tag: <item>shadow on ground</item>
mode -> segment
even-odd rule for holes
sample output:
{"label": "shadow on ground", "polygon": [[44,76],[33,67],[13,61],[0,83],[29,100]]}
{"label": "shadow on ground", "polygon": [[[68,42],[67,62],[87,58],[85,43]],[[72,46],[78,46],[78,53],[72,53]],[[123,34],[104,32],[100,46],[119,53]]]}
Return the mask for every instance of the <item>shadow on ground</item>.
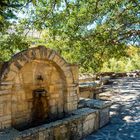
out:
{"label": "shadow on ground", "polygon": [[[115,84],[111,87],[115,89],[114,92],[117,92],[111,97],[111,101],[112,99],[114,103],[112,106],[110,110],[110,117],[111,115],[110,123],[106,126],[94,133],[93,133],[85,138],[83,139],[86,140],[140,140],[140,78],[126,78],[122,79],[116,79],[115,82]],[[117,88],[118,92],[115,91]],[[117,82],[119,84],[116,84],[116,80]]]}

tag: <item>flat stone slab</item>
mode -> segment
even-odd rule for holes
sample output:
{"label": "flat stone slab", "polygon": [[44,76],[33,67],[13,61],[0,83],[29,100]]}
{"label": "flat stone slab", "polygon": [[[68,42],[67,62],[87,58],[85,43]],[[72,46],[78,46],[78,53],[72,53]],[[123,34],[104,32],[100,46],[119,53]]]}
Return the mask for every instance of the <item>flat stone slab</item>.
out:
{"label": "flat stone slab", "polygon": [[108,101],[106,101],[95,99],[80,99],[80,100],[79,104],[83,104],[81,106],[83,105],[83,107],[88,107],[93,109],[97,109],[99,112],[99,126],[100,128],[106,125],[107,124],[108,124],[110,116],[109,113],[110,106],[112,105],[112,102]]}
{"label": "flat stone slab", "polygon": [[95,99],[90,99],[80,98],[79,104],[83,104],[83,106],[94,108],[101,109],[108,107],[109,107],[113,104],[112,103],[111,101],[106,101]]}

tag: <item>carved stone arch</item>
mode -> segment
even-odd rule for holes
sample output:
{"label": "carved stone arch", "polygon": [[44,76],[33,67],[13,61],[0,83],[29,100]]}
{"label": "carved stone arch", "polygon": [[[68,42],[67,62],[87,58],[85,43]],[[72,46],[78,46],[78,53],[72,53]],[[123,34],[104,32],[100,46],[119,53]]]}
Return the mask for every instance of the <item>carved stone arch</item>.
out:
{"label": "carved stone arch", "polygon": [[59,66],[62,71],[63,71],[66,77],[67,83],[71,84],[71,83],[75,82],[74,81],[70,66],[56,51],[50,49],[43,46],[37,46],[39,47],[29,49],[16,54],[17,55],[14,55],[10,61],[9,60],[8,66],[3,72],[1,79],[1,81],[9,81],[13,80],[13,79],[20,70],[25,64],[31,62],[32,60],[39,59],[53,61],[55,64]]}

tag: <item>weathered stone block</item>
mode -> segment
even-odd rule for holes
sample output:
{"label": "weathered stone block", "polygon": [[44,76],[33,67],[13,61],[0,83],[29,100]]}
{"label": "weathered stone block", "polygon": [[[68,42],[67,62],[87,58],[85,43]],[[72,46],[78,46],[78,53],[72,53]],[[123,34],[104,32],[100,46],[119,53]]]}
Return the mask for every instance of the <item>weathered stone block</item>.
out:
{"label": "weathered stone block", "polygon": [[9,90],[0,90],[0,95],[6,94],[10,94],[11,91]]}
{"label": "weathered stone block", "polygon": [[15,61],[14,64],[17,68],[19,71],[22,67],[22,66],[18,61]]}
{"label": "weathered stone block", "polygon": [[54,139],[57,140],[62,140],[60,139],[64,140],[62,139],[66,140],[65,139],[67,140],[68,138],[67,134],[68,130],[67,131],[68,128],[64,125],[60,126],[58,126],[54,128],[53,133],[54,131]]}
{"label": "weathered stone block", "polygon": [[55,106],[56,102],[55,99],[51,99],[49,102],[50,106]]}
{"label": "weathered stone block", "polygon": [[68,103],[66,105],[66,111],[69,112],[73,111],[74,110],[74,106],[73,106],[72,102]]}
{"label": "weathered stone block", "polygon": [[86,135],[91,133],[95,131],[99,128],[99,113],[97,110],[96,113],[92,114],[91,113],[88,117],[87,115],[84,121],[83,128],[83,133]]}
{"label": "weathered stone block", "polygon": [[0,116],[3,116],[4,111],[3,108],[4,110],[3,104],[0,104]]}
{"label": "weathered stone block", "polygon": [[23,107],[24,105],[22,104],[18,104],[18,111],[23,111]]}
{"label": "weathered stone block", "polygon": [[11,114],[11,102],[9,101],[7,101],[3,103],[3,112],[6,116],[7,115]]}
{"label": "weathered stone block", "polygon": [[2,127],[3,129],[11,127],[11,120],[7,120],[2,122]]}
{"label": "weathered stone block", "polygon": [[64,106],[63,104],[58,104],[58,112],[60,113],[64,111],[63,105]]}
{"label": "weathered stone block", "polygon": [[33,98],[33,96],[31,92],[32,91],[28,91],[28,93],[26,93],[26,99],[28,100]]}
{"label": "weathered stone block", "polygon": [[66,62],[66,61],[62,59],[58,59],[60,60],[57,62],[59,66],[63,67],[68,64]]}
{"label": "weathered stone block", "polygon": [[49,92],[52,93],[55,91],[55,86],[53,85],[52,84],[49,88]]}
{"label": "weathered stone block", "polygon": [[74,79],[74,83],[79,83],[79,70],[78,65],[71,65],[71,68]]}
{"label": "weathered stone block", "polygon": [[57,114],[57,107],[55,106],[51,106],[50,110],[52,114]]}
{"label": "weathered stone block", "polygon": [[53,57],[53,61],[57,63],[58,65],[58,62],[62,59],[57,55],[55,53],[54,59]]}
{"label": "weathered stone block", "polygon": [[10,70],[15,72],[18,73],[19,69],[15,64],[16,63],[12,63],[10,66]]}
{"label": "weathered stone block", "polygon": [[13,71],[9,71],[7,75],[6,76],[6,80],[8,81],[12,81],[16,75],[17,73]]}
{"label": "weathered stone block", "polygon": [[99,110],[100,116],[99,120],[100,118],[100,128],[104,126],[108,123],[110,119],[109,114],[109,108],[111,107],[108,107],[106,108],[101,109]]}
{"label": "weathered stone block", "polygon": [[48,59],[51,60],[53,60],[56,54],[56,52],[52,52],[49,57]]}
{"label": "weathered stone block", "polygon": [[17,112],[18,108],[17,110],[17,104],[13,102],[12,101],[11,112]]}
{"label": "weathered stone block", "polygon": [[43,56],[38,49],[35,50],[36,58],[38,59],[43,58]]}
{"label": "weathered stone block", "polygon": [[82,99],[81,98],[80,103],[83,107],[87,107],[94,108],[99,110],[99,126],[100,128],[107,124],[109,121],[109,109],[112,104],[112,102],[108,101],[97,100],[93,99]]}
{"label": "weathered stone block", "polygon": [[1,84],[0,86],[0,90],[7,90],[12,88],[12,85]]}
{"label": "weathered stone block", "polygon": [[59,98],[59,94],[57,93],[52,93],[51,96],[51,98]]}
{"label": "weathered stone block", "polygon": [[5,122],[3,121],[11,120],[11,115],[4,115],[0,117],[0,122]]}
{"label": "weathered stone block", "polygon": [[39,132],[39,140],[44,140],[45,138],[45,136],[43,132]]}

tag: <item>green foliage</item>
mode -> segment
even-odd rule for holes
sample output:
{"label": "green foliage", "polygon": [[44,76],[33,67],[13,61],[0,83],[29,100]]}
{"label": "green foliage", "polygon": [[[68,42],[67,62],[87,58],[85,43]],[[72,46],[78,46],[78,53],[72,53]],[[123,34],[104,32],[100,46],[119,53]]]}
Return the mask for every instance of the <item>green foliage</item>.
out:
{"label": "green foliage", "polygon": [[5,61],[9,59],[10,59],[11,56],[20,51],[29,47],[29,43],[30,44],[28,40],[27,42],[26,36],[23,36],[23,31],[16,26],[12,26],[12,28],[7,31],[5,31],[1,33],[0,34],[0,61]]}
{"label": "green foliage", "polygon": [[132,46],[128,48],[127,51],[128,56],[127,57],[123,57],[119,59],[117,59],[113,58],[109,59],[110,60],[106,62],[105,61],[101,70],[103,72],[129,72],[135,70],[140,69],[140,48],[132,47]]}
{"label": "green foliage", "polygon": [[[48,47],[52,48],[60,52],[62,56],[70,62],[77,63],[79,64],[81,72],[97,72],[105,69],[106,70],[122,71],[125,64],[130,70],[134,67],[139,67],[136,62],[134,66],[131,67],[138,58],[137,56],[134,61],[131,56],[127,52],[127,46],[131,44],[135,46],[139,46],[140,38],[140,30],[139,26],[140,20],[138,12],[140,8],[140,2],[137,0],[85,0],[58,0],[54,1],[48,0],[41,0],[37,1],[35,0],[27,1],[19,0],[21,1],[11,0],[10,3],[16,7],[11,7],[11,5],[3,6],[0,4],[1,11],[3,13],[0,18],[0,22],[3,22],[7,29],[12,26],[7,20],[8,18],[12,19],[17,17],[14,12],[10,13],[11,9],[18,12],[21,7],[29,6],[30,9],[25,10],[28,14],[23,20],[18,19],[18,24],[21,25],[20,30],[22,30],[20,33],[17,31],[11,35],[11,33],[3,36],[0,44],[1,50],[6,52],[5,56],[1,56],[2,59],[14,53],[18,50],[24,49],[28,43],[27,39],[23,36],[23,29],[36,30],[43,33],[40,39],[30,38],[30,41],[37,44],[44,44]],[[9,43],[12,44],[10,48],[11,49],[7,49]],[[7,3],[10,1],[4,0],[2,2]],[[30,3],[33,5],[27,5]]]}
{"label": "green foliage", "polygon": [[23,10],[21,9],[28,7],[28,6],[31,2],[34,6],[36,4],[36,0],[0,0],[0,31],[4,31],[3,30],[8,28],[11,22],[10,20],[14,20],[12,19],[16,20],[18,19],[17,14]]}

